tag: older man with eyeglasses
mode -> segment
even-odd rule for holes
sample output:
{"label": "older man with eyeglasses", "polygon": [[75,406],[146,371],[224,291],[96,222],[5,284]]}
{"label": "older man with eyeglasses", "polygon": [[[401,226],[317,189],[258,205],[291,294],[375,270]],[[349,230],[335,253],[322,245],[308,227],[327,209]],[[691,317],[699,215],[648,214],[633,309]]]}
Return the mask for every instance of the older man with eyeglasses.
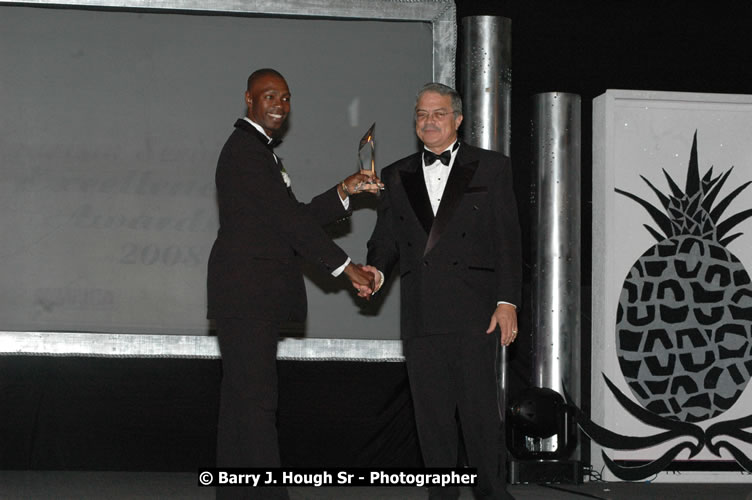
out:
{"label": "older man with eyeglasses", "polygon": [[[377,223],[368,244],[367,269],[375,275],[377,291],[396,267],[399,273],[401,296],[401,332],[421,448],[426,467],[455,467],[464,462],[478,471],[477,492],[480,498],[510,499],[505,482],[506,450],[497,393],[497,344],[510,345],[518,335],[516,307],[521,301],[521,265],[520,234],[510,160],[499,153],[473,147],[458,140],[457,131],[463,119],[461,98],[454,89],[438,83],[429,83],[418,92],[415,110],[416,133],[424,145],[423,150],[382,169],[382,180],[386,186],[379,202]],[[429,498],[458,498],[458,488],[429,488]],[[467,457],[457,457],[461,438]]]}

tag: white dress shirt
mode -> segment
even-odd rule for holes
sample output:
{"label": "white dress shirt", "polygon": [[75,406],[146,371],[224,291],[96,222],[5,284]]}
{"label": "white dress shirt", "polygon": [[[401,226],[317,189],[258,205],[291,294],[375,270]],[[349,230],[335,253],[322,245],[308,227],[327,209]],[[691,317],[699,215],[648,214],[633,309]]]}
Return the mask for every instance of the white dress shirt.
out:
{"label": "white dress shirt", "polygon": [[445,165],[437,159],[431,165],[426,165],[423,159],[424,175],[426,186],[434,216],[436,215],[439,207],[444,190],[459,148],[452,150],[456,143],[456,141],[448,148],[444,151],[451,151],[451,158],[449,164]]}

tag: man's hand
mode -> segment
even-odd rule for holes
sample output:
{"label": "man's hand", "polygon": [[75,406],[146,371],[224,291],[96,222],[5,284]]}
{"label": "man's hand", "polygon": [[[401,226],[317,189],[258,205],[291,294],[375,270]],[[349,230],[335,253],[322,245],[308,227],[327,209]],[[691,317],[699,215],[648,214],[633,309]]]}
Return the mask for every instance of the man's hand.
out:
{"label": "man's hand", "polygon": [[358,290],[358,295],[367,299],[369,299],[375,288],[375,286],[373,274],[362,269],[361,265],[356,265],[351,262],[345,267],[344,272],[351,281],[355,289]]}
{"label": "man's hand", "polygon": [[501,330],[501,345],[508,346],[516,339],[518,331],[516,309],[514,305],[502,303],[498,305],[493,314],[490,321],[488,330],[485,332],[488,334],[492,333],[498,325]]}
{"label": "man's hand", "polygon": [[[383,278],[383,274],[376,268],[372,266],[368,265],[363,265],[365,266],[361,266],[362,269],[372,274],[375,287],[373,289],[373,293],[375,293],[380,289],[383,284],[384,279]],[[358,295],[365,298],[369,298],[365,295],[360,292]]]}
{"label": "man's hand", "polygon": [[384,186],[380,179],[374,175],[371,175],[371,170],[359,170],[361,171],[348,177],[338,185],[338,191],[340,198],[344,200],[347,196],[359,194],[363,192],[368,192],[374,194],[378,193]]}

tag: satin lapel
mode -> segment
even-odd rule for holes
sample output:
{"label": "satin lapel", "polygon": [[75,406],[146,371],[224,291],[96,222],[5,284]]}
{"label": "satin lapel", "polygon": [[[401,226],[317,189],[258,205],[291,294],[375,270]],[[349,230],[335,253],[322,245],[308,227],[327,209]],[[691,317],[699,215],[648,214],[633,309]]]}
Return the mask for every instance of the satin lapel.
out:
{"label": "satin lapel", "polygon": [[[276,173],[281,172],[284,168],[280,158],[276,159],[272,149],[268,148],[268,139],[249,123],[245,120],[239,118],[234,125],[236,127],[244,131],[257,138],[259,142],[269,153],[272,158],[271,162],[268,163],[268,167],[272,169]],[[286,186],[289,197],[297,201],[290,187]],[[283,182],[285,181],[281,178]]]}
{"label": "satin lapel", "polygon": [[[288,193],[288,196],[294,200],[296,202],[298,201],[297,200],[290,186],[285,185]],[[281,159],[277,159],[277,163],[275,168],[279,170],[281,172],[280,173],[284,171],[284,167],[282,163]],[[284,179],[282,176],[282,180],[284,184]]]}
{"label": "satin lapel", "polygon": [[411,159],[407,169],[400,172],[402,183],[413,210],[416,216],[425,230],[426,234],[430,233],[434,218],[424,179],[420,154]]}
{"label": "satin lapel", "polygon": [[239,119],[235,122],[234,126],[247,132],[256,137],[259,141],[264,147],[268,148],[268,139],[262,134],[252,125],[244,119]]}
{"label": "satin lapel", "polygon": [[470,158],[468,154],[462,154],[469,149],[465,146],[460,149],[455,163],[452,168],[442,196],[438,211],[432,225],[424,252],[424,256],[435,246],[446,228],[462,198],[467,186],[472,178],[478,165],[478,159]]}

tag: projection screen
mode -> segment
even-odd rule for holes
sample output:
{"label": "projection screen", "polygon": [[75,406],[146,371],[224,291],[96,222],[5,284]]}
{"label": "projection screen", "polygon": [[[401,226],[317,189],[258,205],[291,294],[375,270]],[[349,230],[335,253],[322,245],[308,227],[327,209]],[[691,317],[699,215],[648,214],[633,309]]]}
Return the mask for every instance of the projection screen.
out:
{"label": "projection screen", "polygon": [[[417,149],[411,114],[416,90],[430,79],[453,85],[456,33],[454,4],[446,1],[172,1],[9,2],[0,1],[0,107],[0,277],[0,331],[8,353],[36,334],[54,342],[53,334],[89,334],[142,336],[140,343],[175,344],[164,336],[182,336],[181,344],[211,333],[206,311],[206,261],[218,227],[214,177],[217,156],[236,119],[245,113],[243,95],[247,74],[260,67],[275,67],[287,78],[293,97],[288,130],[277,152],[283,158],[298,199],[306,201],[356,170],[358,141],[375,121],[377,170]],[[334,280],[310,266],[305,268],[310,313],[306,324],[285,326],[286,334],[311,338],[398,339],[399,290],[394,281],[372,304],[357,300],[345,279]],[[352,219],[332,230],[334,239],[357,263],[365,258],[365,245],[375,222],[375,200],[355,199]]]}

